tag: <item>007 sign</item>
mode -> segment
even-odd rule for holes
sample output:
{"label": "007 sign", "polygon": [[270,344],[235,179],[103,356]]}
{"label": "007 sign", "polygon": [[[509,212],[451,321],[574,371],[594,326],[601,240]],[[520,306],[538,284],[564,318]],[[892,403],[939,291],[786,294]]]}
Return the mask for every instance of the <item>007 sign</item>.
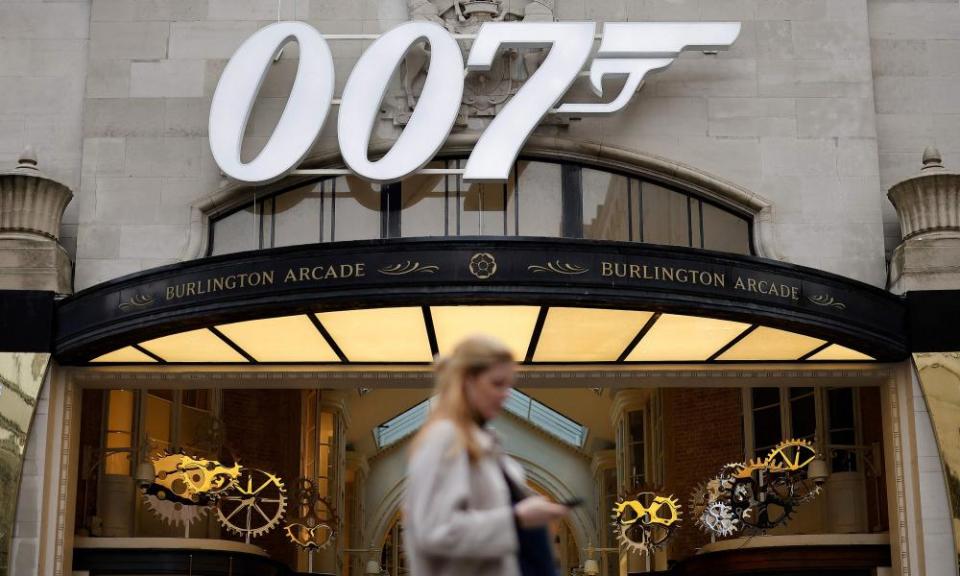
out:
{"label": "007 sign", "polygon": [[[740,34],[739,22],[636,22],[604,24],[600,43],[588,72],[594,92],[601,97],[603,77],[618,76],[625,79],[623,88],[613,100],[603,103],[558,103],[587,64],[594,47],[596,24],[591,22],[493,22],[483,24],[473,41],[465,66],[459,43],[443,27],[431,22],[408,22],[378,37],[358,60],[343,90],[338,118],[338,137],[342,158],[351,171],[365,179],[381,183],[398,181],[422,168],[437,154],[455,123],[461,103],[466,72],[489,70],[501,48],[549,48],[545,60],[484,130],[471,153],[462,174],[465,182],[506,181],[511,167],[527,139],[546,113],[585,115],[610,114],[626,106],[648,72],[667,67],[685,49],[718,50],[728,48]],[[263,183],[275,180],[297,168],[318,137],[333,103],[334,64],[327,42],[317,30],[304,22],[278,22],[256,32],[241,45],[225,68],[213,97],[209,120],[209,139],[213,156],[225,175],[246,183]],[[423,88],[409,122],[389,151],[382,157],[371,161],[368,151],[371,136],[389,81],[410,47],[420,42],[429,44],[430,64]],[[271,136],[257,157],[248,162],[241,161],[242,138],[260,87],[275,56],[290,41],[298,42],[300,55],[297,73],[286,106]]]}

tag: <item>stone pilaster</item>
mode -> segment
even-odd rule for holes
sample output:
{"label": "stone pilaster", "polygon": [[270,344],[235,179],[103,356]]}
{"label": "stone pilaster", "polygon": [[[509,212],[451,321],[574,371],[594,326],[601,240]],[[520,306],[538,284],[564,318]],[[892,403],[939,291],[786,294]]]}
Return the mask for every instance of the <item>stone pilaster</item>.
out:
{"label": "stone pilaster", "polygon": [[888,286],[891,292],[898,293],[920,290],[960,289],[960,174],[944,168],[939,151],[931,147],[924,152],[922,169],[919,174],[895,185],[889,190],[888,197],[895,207],[900,220],[902,240],[891,256]]}
{"label": "stone pilaster", "polygon": [[38,168],[37,157],[28,146],[14,169],[0,173],[0,289],[52,291],[61,294],[72,293],[71,261],[66,251],[59,242],[59,232],[62,216],[73,195],[68,187],[44,175]]}

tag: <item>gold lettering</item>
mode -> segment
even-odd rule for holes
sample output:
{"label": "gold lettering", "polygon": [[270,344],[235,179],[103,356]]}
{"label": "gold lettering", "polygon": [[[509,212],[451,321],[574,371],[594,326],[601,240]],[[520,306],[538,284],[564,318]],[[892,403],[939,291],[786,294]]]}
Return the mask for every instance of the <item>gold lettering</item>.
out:
{"label": "gold lettering", "polygon": [[195,286],[193,282],[191,282],[186,284],[186,295],[190,296],[195,295],[196,286]]}
{"label": "gold lettering", "polygon": [[676,270],[676,281],[682,283],[689,283],[688,271],[683,269],[678,269],[680,270]]}
{"label": "gold lettering", "polygon": [[299,280],[304,281],[309,280],[311,276],[311,270],[307,267],[300,267],[299,272]]}
{"label": "gold lettering", "polygon": [[649,272],[648,267],[647,265],[643,265],[643,278],[646,279],[654,279],[655,277],[650,275]]}
{"label": "gold lettering", "polygon": [[636,278],[640,278],[640,265],[631,264],[629,267],[630,271],[630,277],[631,279]]}
{"label": "gold lettering", "polygon": [[292,282],[290,281],[296,282],[297,278],[292,268],[289,268],[285,276],[284,282]]}
{"label": "gold lettering", "polygon": [[328,268],[328,269],[324,276],[324,279],[328,279],[331,278],[335,279],[338,278],[337,273],[335,267],[332,266]]}
{"label": "gold lettering", "polygon": [[218,277],[213,280],[213,286],[215,291],[222,291],[223,289],[223,279],[222,277]]}
{"label": "gold lettering", "polygon": [[166,287],[166,300],[170,300],[174,298],[175,292],[175,288],[171,286]]}
{"label": "gold lettering", "polygon": [[662,267],[657,267],[662,273],[662,279],[665,280],[674,281],[674,269],[670,268]]}
{"label": "gold lettering", "polygon": [[602,261],[601,264],[601,277],[607,277],[612,275],[612,265],[610,262]]}
{"label": "gold lettering", "polygon": [[232,275],[225,277],[224,282],[225,285],[228,290],[232,290],[236,288],[236,276]]}
{"label": "gold lettering", "polygon": [[757,290],[757,282],[755,279],[751,278],[747,280],[747,287],[748,291],[756,292]]}
{"label": "gold lettering", "polygon": [[363,263],[356,263],[355,266],[356,277],[364,277],[365,275],[365,264]]}
{"label": "gold lettering", "polygon": [[721,287],[725,287],[725,275],[722,273],[713,273],[713,284]]}
{"label": "gold lettering", "polygon": [[790,298],[795,301],[799,301],[799,287],[793,286],[794,287],[790,287]]}
{"label": "gold lettering", "polygon": [[745,290],[745,287],[742,278],[738,276],[734,287],[735,289],[744,290]]}
{"label": "gold lettering", "polygon": [[263,277],[266,284],[273,285],[274,283],[274,270],[269,270],[271,271],[266,271],[261,273]]}

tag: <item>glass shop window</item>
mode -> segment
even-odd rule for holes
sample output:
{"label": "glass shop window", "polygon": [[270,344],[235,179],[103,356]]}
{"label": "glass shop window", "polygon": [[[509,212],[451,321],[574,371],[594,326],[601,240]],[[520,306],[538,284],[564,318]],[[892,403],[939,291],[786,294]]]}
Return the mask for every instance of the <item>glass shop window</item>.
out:
{"label": "glass shop window", "polygon": [[632,188],[633,180],[608,172],[584,168],[582,172],[583,204],[583,237],[590,239],[628,241],[634,238],[631,229],[635,221],[639,229],[638,215],[635,211],[636,199]]}
{"label": "glass shop window", "polygon": [[781,402],[780,388],[755,388],[751,390],[752,400],[752,412],[754,457],[764,459],[773,448],[784,439],[782,427]]}
{"label": "glass shop window", "polygon": [[628,452],[630,463],[629,486],[634,487],[639,487],[647,484],[646,461],[646,442],[645,415],[644,411],[630,411],[627,418],[629,439]]}
{"label": "glass shop window", "polygon": [[[401,192],[400,228],[402,237],[425,237],[450,235],[449,223],[447,221],[447,214],[452,209],[451,194],[455,177],[441,174],[417,174],[406,179],[400,184]],[[431,162],[427,168],[445,168],[447,162]]]}
{"label": "glass shop window", "polygon": [[107,396],[107,418],[104,440],[107,474],[132,475],[134,468],[133,463],[137,457],[145,461],[165,451],[169,452],[184,450],[189,454],[204,457],[215,457],[219,447],[219,436],[222,432],[216,414],[213,390],[158,390],[136,391],[111,390]]}
{"label": "glass shop window", "polygon": [[816,430],[817,426],[815,389],[811,387],[789,387],[790,425],[791,429],[790,438],[807,440],[811,442],[816,442]]}
{"label": "glass shop window", "polygon": [[316,243],[321,240],[322,210],[324,198],[323,189],[330,182],[323,182],[302,187],[276,196],[271,210],[274,216],[273,231],[273,246],[277,247]]}
{"label": "glass shop window", "polygon": [[516,165],[514,176],[515,186],[508,199],[508,227],[511,235],[517,235],[537,237],[560,237],[562,233],[562,203],[558,201],[562,187],[562,169],[559,163],[520,161]]}
{"label": "glass shop window", "polygon": [[776,444],[788,439],[803,439],[818,445],[830,462],[832,472],[858,472],[858,456],[862,448],[860,435],[858,388],[766,387],[749,389],[750,415],[748,426],[752,433],[752,447],[753,457],[764,458]]}
{"label": "glass shop window", "polygon": [[324,214],[330,217],[324,221],[324,241],[330,242],[381,238],[381,186],[352,176],[335,178],[332,186],[327,186],[325,197],[329,198],[328,209]]}
{"label": "glass shop window", "polygon": [[131,453],[135,447],[133,443],[135,400],[134,392],[122,390],[111,390],[108,397],[109,404],[105,435],[105,442],[106,464],[105,473],[111,475],[131,475]]}
{"label": "glass shop window", "polygon": [[858,439],[856,417],[856,388],[831,388],[826,391],[828,411],[827,417],[828,423],[827,433],[829,456],[832,472],[857,472]]}

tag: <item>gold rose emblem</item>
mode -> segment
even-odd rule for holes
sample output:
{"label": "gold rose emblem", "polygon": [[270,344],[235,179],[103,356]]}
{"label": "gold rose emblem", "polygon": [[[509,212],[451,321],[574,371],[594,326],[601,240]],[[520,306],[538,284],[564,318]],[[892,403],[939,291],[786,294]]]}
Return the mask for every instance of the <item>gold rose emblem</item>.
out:
{"label": "gold rose emblem", "polygon": [[477,253],[470,259],[469,268],[470,272],[479,279],[484,280],[493,276],[497,270],[497,264],[493,255],[488,253]]}

